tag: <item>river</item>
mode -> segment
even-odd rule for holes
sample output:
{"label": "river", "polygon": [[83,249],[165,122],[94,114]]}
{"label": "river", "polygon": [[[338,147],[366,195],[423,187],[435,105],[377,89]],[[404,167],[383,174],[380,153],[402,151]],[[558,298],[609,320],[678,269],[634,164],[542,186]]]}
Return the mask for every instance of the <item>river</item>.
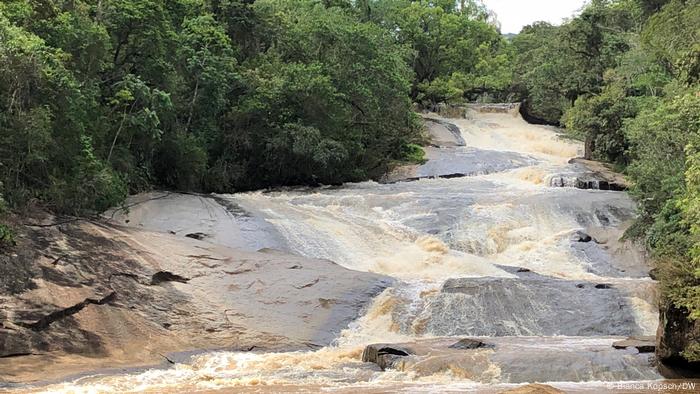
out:
{"label": "river", "polygon": [[[657,324],[654,283],[648,276],[649,269],[639,248],[618,240],[635,217],[635,205],[625,192],[566,187],[588,171],[579,164],[569,164],[569,159],[582,154],[582,143],[560,137],[556,129],[527,124],[514,112],[470,112],[467,119],[442,119],[433,115],[433,146],[428,148],[428,163],[403,170],[411,180],[388,183],[366,182],[334,187],[218,195],[244,211],[248,227],[244,236],[253,248],[270,247],[310,257],[329,259],[350,269],[387,274],[398,281],[375,299],[363,315],[342,332],[333,345],[315,351],[283,353],[205,352],[167,369],[155,369],[110,376],[91,376],[42,388],[52,392],[186,392],[193,391],[280,392],[435,391],[497,391],[530,382],[545,382],[566,391],[604,391],[618,384],[660,380],[649,354],[639,354],[636,349],[615,350],[611,343],[631,335],[654,335]],[[422,357],[385,371],[361,360],[363,348],[371,343],[405,343],[424,349]],[[444,351],[445,345],[468,335],[495,346],[457,355]]]}

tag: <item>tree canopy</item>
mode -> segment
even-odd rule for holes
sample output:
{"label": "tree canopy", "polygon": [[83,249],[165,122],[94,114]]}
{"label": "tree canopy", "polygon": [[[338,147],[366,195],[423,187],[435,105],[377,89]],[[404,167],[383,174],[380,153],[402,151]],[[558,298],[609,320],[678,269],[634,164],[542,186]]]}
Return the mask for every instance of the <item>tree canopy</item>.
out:
{"label": "tree canopy", "polygon": [[479,1],[337,0],[172,0],[10,0],[0,3],[0,179],[8,205],[20,206],[35,198],[57,212],[79,214],[103,210],[122,201],[127,194],[158,187],[188,190],[227,192],[280,185],[334,183],[379,177],[397,162],[422,156],[414,151],[421,138],[421,126],[413,112],[412,100],[425,104],[507,94],[512,78],[510,44],[500,35],[492,16]]}
{"label": "tree canopy", "polygon": [[[573,134],[585,139],[587,157],[615,163],[633,182],[632,194],[639,203],[639,219],[628,233],[645,240],[657,263],[663,288],[664,302],[669,303],[693,320],[700,319],[700,159],[700,0],[594,0],[576,17],[559,27],[541,23],[526,27],[513,41],[516,54],[516,83],[526,102],[526,109],[532,116],[551,123],[562,123]],[[691,361],[700,361],[700,344],[684,349],[683,357]]]}

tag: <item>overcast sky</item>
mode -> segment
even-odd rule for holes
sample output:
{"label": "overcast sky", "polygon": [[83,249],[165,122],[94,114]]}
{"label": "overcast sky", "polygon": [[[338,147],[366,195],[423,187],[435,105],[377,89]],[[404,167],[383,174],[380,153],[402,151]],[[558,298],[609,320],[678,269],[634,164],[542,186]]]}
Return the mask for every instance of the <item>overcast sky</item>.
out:
{"label": "overcast sky", "polygon": [[581,8],[586,0],[483,0],[487,7],[496,13],[501,24],[501,29],[502,33],[519,33],[522,27],[536,21],[546,21],[555,24],[560,24],[564,18],[570,17]]}

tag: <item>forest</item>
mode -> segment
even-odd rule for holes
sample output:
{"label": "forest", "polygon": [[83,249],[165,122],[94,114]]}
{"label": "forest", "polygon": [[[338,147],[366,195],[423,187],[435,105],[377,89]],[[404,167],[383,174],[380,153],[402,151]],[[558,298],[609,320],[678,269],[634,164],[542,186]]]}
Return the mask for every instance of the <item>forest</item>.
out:
{"label": "forest", "polygon": [[[678,313],[689,318],[697,330],[700,308],[700,0],[640,0],[636,1],[593,1],[576,17],[561,26],[538,23],[527,27],[511,41],[516,54],[514,66],[514,89],[523,97],[525,113],[540,122],[564,126],[569,134],[585,140],[586,157],[612,163],[632,181],[631,193],[638,203],[639,217],[626,236],[646,243],[657,268],[655,275],[662,285],[663,302],[668,304],[668,314]],[[700,361],[700,338],[695,337],[682,352],[687,360]]]}
{"label": "forest", "polygon": [[329,184],[379,177],[396,161],[421,160],[419,124],[411,102],[442,101],[482,90],[504,90],[510,85],[510,46],[495,28],[485,7],[471,2],[352,1],[118,0],[57,0],[53,1],[11,0],[0,4],[0,177],[6,202],[15,207],[36,198],[56,212],[79,214],[100,211],[120,203],[126,195],[156,187],[213,192],[227,192],[282,185]]}
{"label": "forest", "polygon": [[[127,195],[156,188],[186,191],[230,192],[288,185],[317,185],[376,179],[398,163],[423,161],[421,121],[415,110],[440,104],[458,104],[471,101],[522,102],[522,112],[528,121],[561,126],[573,137],[585,140],[586,157],[611,163],[632,181],[631,193],[639,205],[639,218],[627,236],[645,242],[657,264],[665,301],[696,322],[700,317],[700,0],[590,0],[578,15],[557,26],[542,22],[532,24],[513,37],[502,36],[496,17],[480,2],[473,0],[6,0],[0,3],[0,210],[18,210],[34,203],[60,214],[89,215],[123,203]],[[700,341],[684,351],[686,359],[700,362]],[[11,242],[12,230],[0,223],[0,242]]]}

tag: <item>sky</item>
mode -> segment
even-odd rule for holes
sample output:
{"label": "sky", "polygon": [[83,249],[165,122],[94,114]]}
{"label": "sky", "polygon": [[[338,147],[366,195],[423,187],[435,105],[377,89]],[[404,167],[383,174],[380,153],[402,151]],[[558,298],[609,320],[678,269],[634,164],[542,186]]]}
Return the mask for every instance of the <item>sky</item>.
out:
{"label": "sky", "polygon": [[522,27],[536,21],[545,21],[555,24],[560,24],[564,18],[570,17],[578,11],[584,4],[586,0],[483,0],[483,2],[488,8],[496,13],[501,25],[501,32],[505,34],[508,33],[519,33]]}

